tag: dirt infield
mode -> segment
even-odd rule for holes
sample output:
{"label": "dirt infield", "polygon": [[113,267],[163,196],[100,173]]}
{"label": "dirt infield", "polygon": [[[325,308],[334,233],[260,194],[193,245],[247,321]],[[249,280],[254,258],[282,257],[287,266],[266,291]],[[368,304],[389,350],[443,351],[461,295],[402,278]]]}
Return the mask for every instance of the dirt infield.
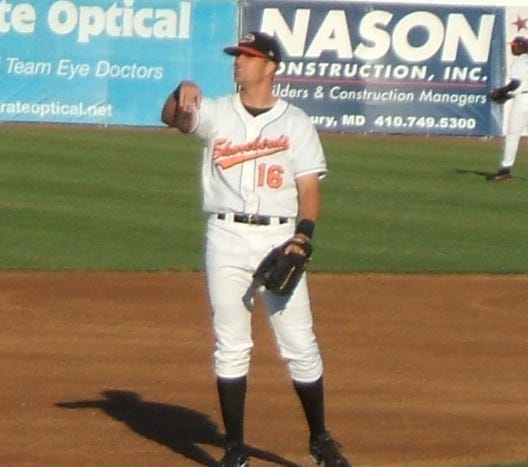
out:
{"label": "dirt infield", "polygon": [[[0,464],[5,465],[175,466],[212,465],[221,454],[222,426],[217,404],[211,357],[212,337],[203,277],[201,273],[42,273],[0,272],[1,431]],[[314,275],[310,277],[317,329],[324,357],[329,425],[356,466],[452,466],[484,464],[528,459],[528,276]],[[254,457],[252,467],[272,465],[310,466],[304,420],[261,308],[256,309],[254,319],[255,348],[250,376],[247,412],[247,439]]]}

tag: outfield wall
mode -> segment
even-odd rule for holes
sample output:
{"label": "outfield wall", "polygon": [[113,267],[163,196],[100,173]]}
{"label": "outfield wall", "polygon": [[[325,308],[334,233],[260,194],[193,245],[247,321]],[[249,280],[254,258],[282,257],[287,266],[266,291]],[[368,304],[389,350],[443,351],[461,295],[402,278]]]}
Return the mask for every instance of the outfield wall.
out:
{"label": "outfield wall", "polygon": [[526,1],[449,1],[423,2],[387,0],[383,2],[338,0],[94,0],[3,0],[0,4],[0,121],[55,122],[83,124],[148,126],[160,125],[159,112],[166,96],[180,79],[192,79],[198,82],[211,97],[232,91],[231,69],[232,59],[221,53],[222,46],[235,42],[239,31],[261,30],[277,35],[286,53],[277,76],[276,93],[303,108],[311,115],[320,130],[333,132],[435,134],[494,136],[504,133],[504,107],[491,103],[486,97],[491,88],[505,83],[510,57],[507,41],[519,34],[528,36],[528,6]]}

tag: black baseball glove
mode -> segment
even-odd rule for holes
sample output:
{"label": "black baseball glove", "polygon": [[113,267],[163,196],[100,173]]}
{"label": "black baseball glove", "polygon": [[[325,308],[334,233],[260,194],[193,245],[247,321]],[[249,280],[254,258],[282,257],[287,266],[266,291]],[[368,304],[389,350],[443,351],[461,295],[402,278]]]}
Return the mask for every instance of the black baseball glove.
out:
{"label": "black baseball glove", "polygon": [[513,97],[509,93],[509,91],[504,88],[495,88],[490,92],[489,97],[493,102],[500,104],[502,104]]}
{"label": "black baseball glove", "polygon": [[[261,261],[253,275],[254,283],[267,289],[279,295],[287,295],[292,293],[299,282],[311,258],[313,247],[309,241],[301,241],[292,238],[286,242],[270,251]],[[287,247],[293,243],[302,248],[304,255],[292,252],[286,254]]]}

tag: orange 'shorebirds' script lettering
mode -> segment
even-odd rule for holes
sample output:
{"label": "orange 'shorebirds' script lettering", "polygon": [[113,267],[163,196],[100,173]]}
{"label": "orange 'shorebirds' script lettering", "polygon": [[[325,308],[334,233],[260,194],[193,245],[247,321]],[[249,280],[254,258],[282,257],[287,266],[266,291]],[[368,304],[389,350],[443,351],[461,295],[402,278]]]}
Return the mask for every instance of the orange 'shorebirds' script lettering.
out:
{"label": "orange 'shorebirds' script lettering", "polygon": [[225,138],[215,139],[213,151],[213,161],[222,168],[226,169],[249,160],[271,155],[289,149],[289,139],[286,135],[281,135],[275,139],[262,138],[260,135],[254,140],[246,143],[236,144]]}

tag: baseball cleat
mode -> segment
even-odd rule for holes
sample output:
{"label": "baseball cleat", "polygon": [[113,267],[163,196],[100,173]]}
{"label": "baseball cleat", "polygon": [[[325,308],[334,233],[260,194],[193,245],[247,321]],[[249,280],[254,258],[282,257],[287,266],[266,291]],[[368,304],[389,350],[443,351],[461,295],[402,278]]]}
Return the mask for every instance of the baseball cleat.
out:
{"label": "baseball cleat", "polygon": [[217,465],[217,467],[249,467],[249,457],[247,453],[243,447],[237,446],[228,446],[224,456]]}
{"label": "baseball cleat", "polygon": [[511,179],[511,173],[509,168],[503,168],[496,172],[497,173],[487,175],[487,180],[492,181],[506,181]]}
{"label": "baseball cleat", "polygon": [[321,434],[314,440],[310,442],[310,453],[312,457],[317,464],[324,464],[324,467],[352,467],[351,463],[345,458],[340,449],[341,445],[333,439],[329,432],[327,431]]}

